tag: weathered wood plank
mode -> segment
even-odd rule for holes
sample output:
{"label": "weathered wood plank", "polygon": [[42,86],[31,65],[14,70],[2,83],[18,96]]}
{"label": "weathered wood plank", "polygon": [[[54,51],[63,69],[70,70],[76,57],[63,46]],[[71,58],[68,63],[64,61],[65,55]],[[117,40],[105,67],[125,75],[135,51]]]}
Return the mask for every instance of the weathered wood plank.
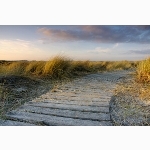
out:
{"label": "weathered wood plank", "polygon": [[109,107],[109,102],[108,101],[104,101],[94,102],[92,100],[90,101],[76,101],[62,100],[46,100],[48,99],[42,101],[40,102],[48,103],[61,104],[74,105],[89,106],[96,106],[105,107]]}
{"label": "weathered wood plank", "polygon": [[9,119],[18,120],[24,121],[37,124],[39,123],[51,126],[106,126],[106,125],[110,126],[112,125],[110,121],[97,121],[85,120],[69,118],[53,116],[40,114],[26,112],[12,111],[11,113],[7,114],[7,118]]}
{"label": "weathered wood plank", "polygon": [[26,106],[25,106],[23,106],[18,109],[16,110],[18,111],[22,111],[26,112],[24,111],[31,112],[41,114],[52,115],[62,117],[68,118],[66,117],[77,119],[84,119],[98,121],[105,121],[110,120],[110,114],[103,113],[99,113],[85,112],[78,111],[66,110],[58,109],[44,108],[43,110],[43,107]]}
{"label": "weathered wood plank", "polygon": [[98,106],[100,107],[96,106],[93,107],[91,106],[74,105],[60,104],[47,103],[39,102],[34,103],[36,102],[30,102],[27,104],[24,105],[39,106],[44,108],[48,108],[61,109],[74,110],[81,111],[85,112],[83,111],[98,112],[109,113],[109,107],[102,107]]}
{"label": "weathered wood plank", "polygon": [[16,121],[8,120],[0,120],[0,126],[35,126],[35,124],[28,123]]}
{"label": "weathered wood plank", "polygon": [[94,103],[101,103],[105,102],[108,103],[110,101],[111,97],[112,96],[108,96],[108,98],[101,97],[101,95],[99,95],[99,97],[92,95],[93,96],[89,95],[91,96],[87,95],[78,95],[75,97],[74,95],[73,98],[71,94],[71,96],[66,94],[67,93],[63,94],[66,96],[58,95],[54,95],[56,94],[46,96],[50,98],[43,98],[43,100],[46,99],[50,99],[60,101],[60,100],[64,101],[68,101],[71,102],[69,101],[75,102],[73,101],[78,102],[78,101],[81,102],[79,101],[83,102],[81,101],[85,102],[83,101],[87,102],[90,101],[88,102],[92,101]]}

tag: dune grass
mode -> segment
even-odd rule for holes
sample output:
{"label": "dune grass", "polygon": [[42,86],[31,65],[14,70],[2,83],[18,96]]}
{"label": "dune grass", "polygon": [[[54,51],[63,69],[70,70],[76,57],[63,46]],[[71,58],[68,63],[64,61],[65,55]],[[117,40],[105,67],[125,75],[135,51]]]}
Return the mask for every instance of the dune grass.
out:
{"label": "dune grass", "polygon": [[137,62],[127,61],[87,61],[74,61],[67,57],[58,55],[54,57],[48,61],[22,61],[2,62],[1,60],[0,67],[0,74],[11,75],[31,76],[40,77],[48,77],[58,79],[67,78],[65,77],[69,78],[74,75],[76,75],[93,72],[104,71],[108,71],[124,69],[135,68],[138,63]]}
{"label": "dune grass", "polygon": [[142,82],[146,83],[150,82],[150,57],[146,59],[142,61],[141,61],[137,67],[137,76],[139,81]]}
{"label": "dune grass", "polygon": [[68,74],[69,69],[71,65],[71,60],[68,58],[64,56],[55,56],[55,57],[45,63],[45,66],[43,68],[43,75],[46,76],[44,75],[49,76],[55,78],[59,78],[59,79]]}
{"label": "dune grass", "polygon": [[46,63],[47,62],[41,61],[33,61],[29,62],[26,66],[24,71],[26,73],[24,74],[30,75],[34,75],[39,76],[43,74],[43,69]]}

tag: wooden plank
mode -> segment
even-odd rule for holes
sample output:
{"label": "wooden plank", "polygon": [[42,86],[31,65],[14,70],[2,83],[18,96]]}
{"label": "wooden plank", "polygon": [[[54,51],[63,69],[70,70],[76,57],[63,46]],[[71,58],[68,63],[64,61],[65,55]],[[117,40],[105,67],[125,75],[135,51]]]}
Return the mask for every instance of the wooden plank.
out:
{"label": "wooden plank", "polygon": [[97,112],[101,113],[99,112],[108,113],[109,113],[109,107],[102,107],[98,106],[100,107],[96,106],[93,107],[91,106],[74,105],[60,104],[47,103],[39,102],[34,103],[36,102],[29,102],[26,104],[25,105],[37,106],[45,108],[61,109],[69,110],[84,111]]}
{"label": "wooden plank", "polygon": [[7,118],[15,120],[19,120],[28,122],[36,124],[40,124],[39,123],[51,126],[106,126],[106,125],[110,126],[113,124],[109,121],[98,121],[84,120],[78,119],[68,118],[53,116],[46,115],[33,113],[26,112],[12,111],[11,113],[7,114]]}
{"label": "wooden plank", "polygon": [[52,115],[62,117],[67,117],[77,119],[84,119],[96,121],[106,121],[110,120],[110,114],[103,113],[99,113],[85,112],[78,111],[66,110],[58,109],[44,108],[43,110],[43,107],[26,106],[21,106],[23,107],[19,107],[21,108],[16,110],[19,111],[24,111],[36,113],[41,114]]}
{"label": "wooden plank", "polygon": [[35,126],[35,124],[28,123],[16,121],[8,120],[0,120],[0,126]]}
{"label": "wooden plank", "polygon": [[[109,103],[109,102],[111,98],[112,94],[106,98],[103,96],[102,97],[100,93],[99,96],[100,97],[94,97],[94,94],[91,98],[91,95],[86,94],[86,96],[84,95],[79,95],[75,97],[73,95],[73,97],[70,95],[68,95],[64,93],[65,96],[59,95],[54,95],[56,94],[48,96],[47,100],[48,98],[49,100],[49,98],[53,100],[62,101],[60,100],[65,101],[70,101],[68,102],[73,101],[71,102],[76,101],[76,102],[80,101],[78,102],[82,101],[85,102],[83,101],[87,102],[90,101],[88,102],[92,101],[94,103],[98,103],[96,102],[101,103],[105,102],[108,103]],[[107,93],[104,95],[108,95],[108,91]]]}
{"label": "wooden plank", "polygon": [[45,99],[47,100],[43,100],[40,102],[49,103],[60,104],[75,105],[90,106],[98,106],[105,107],[109,107],[109,102],[107,101],[101,101],[97,102],[89,101],[76,101],[62,100],[49,100]]}

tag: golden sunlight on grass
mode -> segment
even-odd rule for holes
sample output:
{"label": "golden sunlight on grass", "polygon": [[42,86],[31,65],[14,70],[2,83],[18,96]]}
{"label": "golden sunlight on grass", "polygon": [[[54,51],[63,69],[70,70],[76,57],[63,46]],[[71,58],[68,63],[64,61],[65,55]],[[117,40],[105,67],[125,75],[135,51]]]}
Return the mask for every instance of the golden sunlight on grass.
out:
{"label": "golden sunlight on grass", "polygon": [[28,64],[25,69],[25,73],[31,75],[29,74],[38,75],[42,75],[43,73],[43,69],[46,63],[47,62],[41,61],[32,61],[29,63]]}
{"label": "golden sunlight on grass", "polygon": [[138,80],[142,82],[150,82],[150,57],[140,62],[137,68]]}
{"label": "golden sunlight on grass", "polygon": [[46,75],[51,76],[55,78],[61,78],[61,76],[62,76],[66,73],[67,73],[68,70],[71,64],[70,63],[70,59],[66,58],[68,57],[62,56],[54,56],[56,57],[52,58],[52,60],[47,61],[43,69],[43,75]]}
{"label": "golden sunlight on grass", "polygon": [[134,68],[137,66],[138,62],[126,61],[80,61],[74,61],[67,57],[58,55],[54,57],[48,61],[2,61],[0,63],[0,72],[1,74],[12,75],[34,76],[44,77],[48,77],[55,78],[59,79],[73,76],[74,75],[79,75],[79,74],[102,71],[109,71],[125,69]]}

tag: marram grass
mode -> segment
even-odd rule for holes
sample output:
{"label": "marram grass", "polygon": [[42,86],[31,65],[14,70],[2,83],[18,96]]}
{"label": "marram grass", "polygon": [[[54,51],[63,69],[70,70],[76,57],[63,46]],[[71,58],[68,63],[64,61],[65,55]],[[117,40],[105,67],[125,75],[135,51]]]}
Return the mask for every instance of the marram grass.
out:
{"label": "marram grass", "polygon": [[43,75],[47,75],[55,78],[61,78],[61,76],[62,76],[66,73],[64,72],[68,72],[69,69],[71,64],[70,61],[71,63],[70,59],[66,58],[68,57],[62,56],[55,56],[55,57],[45,63],[45,66],[43,68]]}
{"label": "marram grass", "polygon": [[59,79],[73,76],[74,75],[79,75],[80,73],[82,74],[88,72],[86,73],[101,71],[108,71],[124,69],[135,68],[138,63],[137,62],[125,61],[79,61],[74,61],[67,57],[58,55],[54,57],[48,61],[22,61],[2,62],[2,64],[0,60],[0,74],[11,75],[33,76],[42,77],[48,77],[55,78]]}
{"label": "marram grass", "polygon": [[150,82],[150,57],[140,62],[137,68],[138,80],[142,82]]}
{"label": "marram grass", "polygon": [[25,73],[31,75],[29,74],[36,75],[42,75],[43,73],[43,69],[46,63],[47,62],[41,61],[32,61],[29,63],[28,64],[25,69]]}

